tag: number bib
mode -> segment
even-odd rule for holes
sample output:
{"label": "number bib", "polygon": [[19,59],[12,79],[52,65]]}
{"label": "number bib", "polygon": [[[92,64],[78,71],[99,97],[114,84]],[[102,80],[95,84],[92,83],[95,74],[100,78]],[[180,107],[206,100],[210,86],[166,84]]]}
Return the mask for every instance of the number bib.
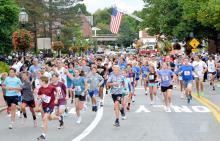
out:
{"label": "number bib", "polygon": [[79,92],[82,91],[81,86],[75,86],[75,91]]}
{"label": "number bib", "polygon": [[63,97],[61,89],[61,87],[58,87],[56,88],[59,99],[62,99]]}
{"label": "number bib", "polygon": [[42,96],[42,101],[46,103],[50,103],[51,97],[44,94]]}
{"label": "number bib", "polygon": [[154,80],[154,75],[149,75],[149,80]]}
{"label": "number bib", "polygon": [[167,76],[162,76],[162,80],[165,81],[169,81],[169,77]]}
{"label": "number bib", "polygon": [[190,71],[184,71],[184,75],[187,76],[191,75],[190,74]]}

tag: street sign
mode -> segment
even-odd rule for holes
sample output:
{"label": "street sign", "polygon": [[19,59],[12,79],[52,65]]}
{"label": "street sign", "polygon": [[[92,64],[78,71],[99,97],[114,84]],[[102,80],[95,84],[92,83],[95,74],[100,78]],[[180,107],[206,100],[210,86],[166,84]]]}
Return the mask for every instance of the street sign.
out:
{"label": "street sign", "polygon": [[192,49],[193,54],[194,53],[198,52],[198,49]]}
{"label": "street sign", "polygon": [[189,44],[191,45],[193,49],[196,49],[200,43],[196,38],[193,38],[190,42]]}

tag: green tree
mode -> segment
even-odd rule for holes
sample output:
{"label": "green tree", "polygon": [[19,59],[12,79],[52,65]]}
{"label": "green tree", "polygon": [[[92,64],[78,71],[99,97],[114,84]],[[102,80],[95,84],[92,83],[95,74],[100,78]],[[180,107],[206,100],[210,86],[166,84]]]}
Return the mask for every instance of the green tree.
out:
{"label": "green tree", "polygon": [[12,46],[12,35],[13,31],[15,31],[17,27],[18,23],[18,17],[19,9],[16,4],[14,0],[1,0],[0,3],[0,28],[0,54],[6,54],[11,53],[9,52],[13,49]]}

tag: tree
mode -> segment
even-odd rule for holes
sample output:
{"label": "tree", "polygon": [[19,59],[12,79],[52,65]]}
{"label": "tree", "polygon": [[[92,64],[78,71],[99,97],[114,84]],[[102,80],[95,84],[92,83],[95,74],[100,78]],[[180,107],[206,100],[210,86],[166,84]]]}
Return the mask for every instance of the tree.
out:
{"label": "tree", "polygon": [[18,17],[19,9],[16,4],[14,0],[1,0],[0,3],[0,28],[0,54],[6,54],[11,53],[9,52],[13,49],[12,46],[12,35],[13,31],[15,31],[17,27],[18,23]]}

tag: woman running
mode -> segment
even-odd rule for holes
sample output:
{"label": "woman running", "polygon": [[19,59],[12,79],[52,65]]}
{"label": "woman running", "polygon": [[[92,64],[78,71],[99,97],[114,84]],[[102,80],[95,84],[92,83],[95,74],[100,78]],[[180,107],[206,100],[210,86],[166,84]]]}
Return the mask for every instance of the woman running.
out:
{"label": "woman running", "polygon": [[157,78],[158,80],[158,76],[155,70],[155,67],[154,66],[150,66],[149,71],[150,71],[148,75],[147,76],[148,83],[150,96],[151,102],[150,104],[153,105],[154,101],[154,96],[156,96],[158,83]]}

